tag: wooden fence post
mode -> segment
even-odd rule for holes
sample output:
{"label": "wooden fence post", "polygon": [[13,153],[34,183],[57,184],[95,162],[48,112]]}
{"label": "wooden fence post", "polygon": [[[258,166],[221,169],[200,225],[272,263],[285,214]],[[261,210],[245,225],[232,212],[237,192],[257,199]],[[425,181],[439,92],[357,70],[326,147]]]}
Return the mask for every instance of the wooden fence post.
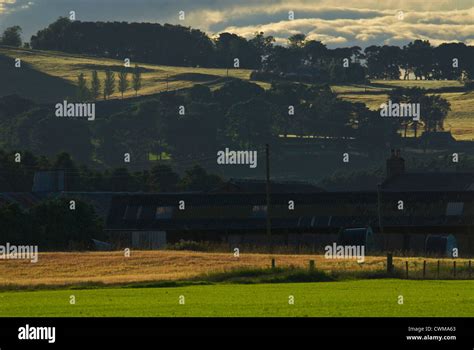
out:
{"label": "wooden fence post", "polygon": [[437,277],[439,280],[440,274],[440,260],[438,260],[437,263]]}
{"label": "wooden fence post", "polygon": [[424,260],[423,263],[423,279],[425,278],[426,274],[426,260]]}
{"label": "wooden fence post", "polygon": [[393,272],[393,254],[391,253],[387,253],[387,273],[390,274]]}
{"label": "wooden fence post", "polygon": [[456,261],[453,261],[453,276],[456,277]]}
{"label": "wooden fence post", "polygon": [[271,264],[272,269],[275,269],[276,265],[274,257],[273,259],[272,257]]}
{"label": "wooden fence post", "polygon": [[309,269],[310,271],[314,271],[315,269],[315,264],[314,260],[309,260]]}
{"label": "wooden fence post", "polygon": [[407,260],[406,262],[406,277],[408,280],[409,272],[409,264]]}

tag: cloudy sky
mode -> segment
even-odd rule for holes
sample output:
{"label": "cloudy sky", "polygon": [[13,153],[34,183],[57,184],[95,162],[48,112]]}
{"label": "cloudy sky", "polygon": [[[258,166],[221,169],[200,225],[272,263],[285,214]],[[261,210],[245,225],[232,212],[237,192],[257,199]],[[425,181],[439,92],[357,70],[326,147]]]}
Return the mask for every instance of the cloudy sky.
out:
{"label": "cloudy sky", "polygon": [[[364,47],[374,44],[403,45],[414,39],[428,39],[435,45],[444,42],[461,41],[474,46],[474,0],[353,0],[251,0],[0,0],[0,30],[12,25],[20,25],[23,29],[24,38],[27,42],[32,35],[61,16],[67,16],[72,9],[76,12],[77,20],[88,21],[124,21],[169,23],[180,24],[201,29],[212,35],[225,31],[236,33],[249,38],[258,30],[275,37],[280,44],[284,44],[289,36],[296,33],[304,33],[311,39],[319,40],[331,47],[358,45]],[[186,18],[183,22],[177,18],[180,10],[185,11]],[[294,20],[288,20],[288,11],[294,11]]]}

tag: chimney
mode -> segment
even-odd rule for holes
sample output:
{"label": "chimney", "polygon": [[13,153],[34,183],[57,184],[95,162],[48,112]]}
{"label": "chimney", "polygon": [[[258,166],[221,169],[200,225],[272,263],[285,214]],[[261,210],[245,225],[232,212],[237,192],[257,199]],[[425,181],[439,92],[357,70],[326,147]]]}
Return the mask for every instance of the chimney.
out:
{"label": "chimney", "polygon": [[405,163],[404,159],[400,156],[400,149],[395,150],[391,149],[391,155],[389,159],[388,158],[386,163],[387,171],[387,179],[400,175],[404,173],[405,173]]}

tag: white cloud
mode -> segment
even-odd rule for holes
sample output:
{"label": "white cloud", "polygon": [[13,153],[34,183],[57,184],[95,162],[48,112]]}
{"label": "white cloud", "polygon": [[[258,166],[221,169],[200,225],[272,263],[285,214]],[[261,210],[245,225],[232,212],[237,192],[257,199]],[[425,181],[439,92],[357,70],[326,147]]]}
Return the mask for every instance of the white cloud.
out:
{"label": "white cloud", "polygon": [[7,15],[12,13],[18,10],[24,10],[29,9],[33,4],[34,6],[34,2],[30,1],[20,0],[0,0],[0,15]]}
{"label": "white cloud", "polygon": [[[262,31],[268,35],[274,35],[278,43],[284,43],[288,37],[296,33],[305,33],[309,39],[319,40],[330,46],[337,46],[344,44],[365,46],[375,44],[398,44],[405,43],[414,39],[428,39],[434,44],[450,41],[467,41],[471,42],[474,37],[474,7],[466,10],[436,11],[420,11],[404,12],[403,20],[398,19],[396,10],[381,10],[363,18],[350,18],[349,13],[359,13],[370,14],[369,10],[330,8],[318,9],[314,15],[306,13],[307,18],[298,18],[292,21],[288,20],[279,20],[261,24],[257,23],[240,26],[238,25],[224,26],[219,32],[227,31],[236,33],[245,37],[252,37],[254,33]],[[339,18],[335,16],[329,19],[315,16],[319,13],[327,17],[332,13],[336,15],[343,10],[347,18]],[[268,8],[264,12],[269,12]]]}
{"label": "white cloud", "polygon": [[7,13],[9,10],[11,6],[11,5],[15,4],[16,0],[0,0],[0,14]]}
{"label": "white cloud", "polygon": [[[246,37],[252,37],[256,31],[262,31],[276,38],[277,43],[285,43],[290,35],[301,32],[306,34],[309,39],[319,40],[331,46],[353,45],[364,46],[375,44],[404,44],[416,38],[429,39],[433,44],[448,41],[461,41],[472,43],[474,36],[474,0],[359,0],[351,2],[344,0],[191,0],[120,0],[118,5],[118,0],[34,0],[34,13],[30,0],[0,0],[0,29],[10,25],[21,25],[26,40],[38,30],[44,28],[60,16],[65,16],[72,7],[77,11],[80,20],[89,21],[109,21],[113,20],[142,21],[180,24],[201,29],[212,35],[227,31],[231,31]],[[178,21],[177,15],[180,10],[186,11],[186,22]],[[289,21],[287,15],[290,10],[295,12],[295,21]],[[397,20],[398,11],[404,11],[404,21]]]}

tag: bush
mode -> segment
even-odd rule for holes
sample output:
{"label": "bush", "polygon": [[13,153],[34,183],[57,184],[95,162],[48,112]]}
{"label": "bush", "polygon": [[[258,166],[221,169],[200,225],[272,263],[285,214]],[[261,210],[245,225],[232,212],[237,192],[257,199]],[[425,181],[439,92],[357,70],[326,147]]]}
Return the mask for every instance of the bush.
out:
{"label": "bush", "polygon": [[474,90],[474,82],[473,80],[469,80],[464,83],[464,88],[467,90]]}
{"label": "bush", "polygon": [[30,214],[36,241],[45,249],[87,249],[90,243],[92,238],[101,239],[103,233],[101,220],[96,214],[92,205],[75,199],[75,210],[70,210],[70,200],[65,198],[59,198],[45,201],[32,208]]}
{"label": "bush", "polygon": [[180,240],[179,242],[172,244],[168,244],[167,247],[168,250],[179,250],[199,251],[203,252],[210,251],[211,249],[209,242],[202,242],[190,241]]}

